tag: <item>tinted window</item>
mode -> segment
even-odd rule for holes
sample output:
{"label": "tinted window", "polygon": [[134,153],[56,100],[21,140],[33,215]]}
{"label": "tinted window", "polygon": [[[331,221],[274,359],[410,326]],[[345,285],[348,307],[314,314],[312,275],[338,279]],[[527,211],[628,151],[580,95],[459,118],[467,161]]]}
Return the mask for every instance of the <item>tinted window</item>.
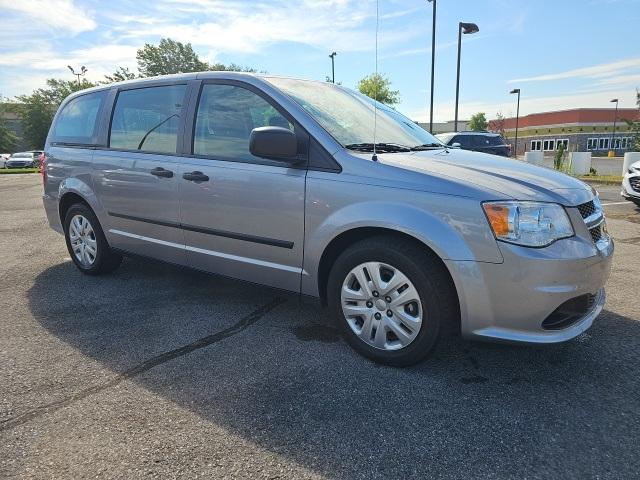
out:
{"label": "tinted window", "polygon": [[456,136],[452,141],[451,144],[455,143],[459,143],[461,147],[466,148],[471,148],[472,146],[472,140],[470,136],[468,135],[458,135],[460,136]]}
{"label": "tinted window", "polygon": [[499,136],[483,135],[474,135],[473,138],[474,146],[479,148],[484,147],[494,146],[498,146],[503,144],[501,139]]}
{"label": "tinted window", "polygon": [[73,99],[65,105],[56,120],[53,132],[53,141],[86,144],[90,144],[95,143],[94,139],[97,116],[103,101],[107,94],[107,91],[102,91],[80,96]]}
{"label": "tinted window", "polygon": [[186,85],[173,85],[171,86],[152,87],[123,91],[118,94],[111,125],[109,146],[114,148],[164,153],[176,153],[179,122],[182,109]]}
{"label": "tinted window", "polygon": [[200,98],[196,120],[193,149],[193,154],[218,157],[233,160],[254,160],[255,158],[249,151],[249,138],[251,131],[255,128],[265,126],[275,126],[287,128],[293,131],[293,125],[262,97],[242,87],[227,85],[210,84],[204,86]]}

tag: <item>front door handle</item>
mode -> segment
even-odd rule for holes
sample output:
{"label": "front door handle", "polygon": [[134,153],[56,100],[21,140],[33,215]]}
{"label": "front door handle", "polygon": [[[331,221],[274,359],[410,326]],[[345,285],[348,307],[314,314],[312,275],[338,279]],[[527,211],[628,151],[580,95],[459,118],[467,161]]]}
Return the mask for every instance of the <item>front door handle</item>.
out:
{"label": "front door handle", "polygon": [[172,178],[174,174],[172,173],[174,172],[165,169],[161,167],[156,167],[150,171],[151,174],[158,177],[168,178]]}
{"label": "front door handle", "polygon": [[188,172],[183,174],[183,178],[186,180],[197,182],[204,182],[209,180],[208,176],[199,171],[195,171],[191,172]]}

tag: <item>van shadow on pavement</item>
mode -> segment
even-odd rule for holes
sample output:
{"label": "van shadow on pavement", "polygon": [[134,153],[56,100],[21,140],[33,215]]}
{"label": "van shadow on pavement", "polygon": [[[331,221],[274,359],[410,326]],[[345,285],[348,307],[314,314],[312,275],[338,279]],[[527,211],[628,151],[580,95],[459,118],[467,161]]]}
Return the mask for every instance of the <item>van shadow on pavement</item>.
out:
{"label": "van shadow on pavement", "polygon": [[[51,267],[39,275],[28,295],[32,315],[50,332],[89,358],[96,360],[124,379],[129,379],[213,423],[315,471],[333,478],[416,477],[521,476],[557,476],[564,471],[575,477],[615,475],[623,465],[637,472],[638,458],[636,449],[640,424],[640,323],[605,310],[590,331],[570,343],[540,347],[513,346],[473,343],[456,338],[446,339],[426,362],[406,370],[378,366],[358,356],[340,339],[325,312],[273,290],[130,258],[113,275],[97,278],[80,275],[70,262]],[[71,393],[66,406],[76,400]]]}

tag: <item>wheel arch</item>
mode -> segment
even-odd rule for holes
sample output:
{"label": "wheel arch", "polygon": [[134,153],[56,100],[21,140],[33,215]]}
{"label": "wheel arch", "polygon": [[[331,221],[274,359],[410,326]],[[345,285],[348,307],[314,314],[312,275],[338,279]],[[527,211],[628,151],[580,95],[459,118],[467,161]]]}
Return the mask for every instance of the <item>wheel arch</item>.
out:
{"label": "wheel arch", "polygon": [[[455,295],[458,305],[456,306],[458,313],[460,310],[460,296],[452,275],[443,259],[429,246],[419,239],[407,233],[389,228],[383,227],[357,227],[345,231],[336,236],[326,247],[323,252],[318,267],[318,288],[320,299],[323,305],[327,305],[327,285],[331,269],[339,256],[344,250],[359,242],[373,237],[380,236],[393,237],[411,242],[417,246],[427,255],[434,259],[442,268],[446,274],[451,288]],[[458,333],[460,329],[460,318],[456,318],[456,325],[451,326],[454,332]]]}
{"label": "wheel arch", "polygon": [[93,210],[89,202],[85,200],[82,196],[77,193],[72,191],[67,191],[69,192],[64,193],[60,199],[58,207],[61,224],[64,225],[66,214],[69,209],[72,205],[80,203],[85,205],[89,208]]}

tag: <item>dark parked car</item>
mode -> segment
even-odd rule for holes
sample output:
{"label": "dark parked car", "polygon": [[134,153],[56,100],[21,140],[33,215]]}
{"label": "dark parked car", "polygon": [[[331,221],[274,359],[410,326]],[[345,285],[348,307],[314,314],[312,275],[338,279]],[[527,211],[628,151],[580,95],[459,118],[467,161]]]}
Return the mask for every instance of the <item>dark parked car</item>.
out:
{"label": "dark parked car", "polygon": [[511,157],[511,146],[506,144],[500,135],[487,132],[456,132],[436,135],[437,138],[447,145],[454,147],[458,147],[463,149],[508,157]]}

